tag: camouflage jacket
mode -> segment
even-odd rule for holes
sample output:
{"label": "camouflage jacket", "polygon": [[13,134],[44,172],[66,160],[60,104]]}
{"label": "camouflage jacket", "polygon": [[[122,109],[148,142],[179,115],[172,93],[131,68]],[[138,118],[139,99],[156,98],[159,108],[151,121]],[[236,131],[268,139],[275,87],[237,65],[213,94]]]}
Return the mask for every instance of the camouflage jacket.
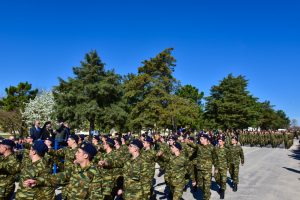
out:
{"label": "camouflage jacket", "polygon": [[216,169],[217,168],[227,169],[228,167],[230,157],[229,153],[229,149],[225,147],[221,148],[218,146],[217,145],[214,149],[214,155],[215,161],[214,165]]}
{"label": "camouflage jacket", "polygon": [[242,147],[239,145],[231,145],[229,149],[230,155],[230,163],[237,164],[239,164],[241,162],[243,165],[244,161],[244,155]]}
{"label": "camouflage jacket", "polygon": [[38,187],[31,188],[27,188],[23,186],[23,182],[28,179],[35,179],[39,177],[43,177],[51,174],[51,170],[46,163],[44,159],[41,159],[37,161],[33,163],[32,163],[21,170],[19,186],[20,188],[17,190],[16,195],[16,200],[33,200],[31,199],[40,200],[50,200],[54,199],[55,195],[55,191],[53,187],[38,186]]}
{"label": "camouflage jacket", "polygon": [[185,185],[185,176],[187,173],[188,158],[181,152],[179,156],[172,154],[170,156],[166,157],[167,156],[163,156],[161,157],[169,163],[169,168],[171,185],[175,186],[182,185],[182,184]]}
{"label": "camouflage jacket", "polygon": [[145,199],[145,197],[143,193],[143,177],[146,176],[147,172],[146,163],[142,156],[141,155],[137,157],[138,158],[128,160],[124,165],[123,169],[124,183],[124,196],[125,200],[141,200]]}
{"label": "camouflage jacket", "polygon": [[1,155],[0,170],[0,199],[6,199],[10,193],[14,191],[15,181],[15,177],[18,172],[19,174],[20,168],[20,164],[21,164],[16,158],[14,154],[12,154],[6,157],[2,156]]}
{"label": "camouflage jacket", "polygon": [[37,185],[44,185],[53,187],[59,185],[63,185],[66,183],[68,183],[65,188],[67,199],[76,200],[89,199],[93,199],[101,200],[103,199],[102,192],[102,177],[101,173],[97,167],[93,165],[90,165],[82,169],[79,165],[75,165],[72,167],[67,169],[63,172],[58,173],[54,175],[49,175],[45,177],[41,177],[37,178]]}
{"label": "camouflage jacket", "polygon": [[145,161],[145,165],[147,169],[147,175],[143,178],[150,180],[148,181],[152,181],[153,178],[155,173],[155,163],[157,160],[156,151],[152,149],[148,149],[150,150],[143,150],[142,152],[142,156],[143,156]]}
{"label": "camouflage jacket", "polygon": [[123,167],[123,163],[119,162],[118,155],[114,150],[109,153],[104,153],[100,154],[100,151],[98,154],[96,160],[105,160],[108,164],[108,166],[103,166],[101,169],[102,173],[103,185],[103,191],[104,195],[110,195],[112,188],[114,185],[117,174],[115,173],[115,169]]}
{"label": "camouflage jacket", "polygon": [[52,149],[50,149],[48,153],[49,155],[61,158],[65,159],[64,160],[64,168],[66,169],[72,167],[73,167],[74,164],[75,154],[76,153],[78,149],[77,147],[73,149],[68,147],[64,147],[66,148],[62,148],[56,151]]}
{"label": "camouflage jacket", "polygon": [[214,157],[214,153],[213,146],[209,144],[204,146],[205,145],[198,145],[194,143],[188,143],[188,145],[196,149],[197,151],[196,162],[196,166],[198,170],[209,171],[211,172],[212,168],[212,166],[214,163],[215,162]]}

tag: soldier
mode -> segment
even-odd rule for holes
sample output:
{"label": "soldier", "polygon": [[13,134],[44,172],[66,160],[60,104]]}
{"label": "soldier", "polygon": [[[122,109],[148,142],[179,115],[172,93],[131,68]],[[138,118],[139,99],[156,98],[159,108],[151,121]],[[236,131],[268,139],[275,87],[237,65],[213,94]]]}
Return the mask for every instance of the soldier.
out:
{"label": "soldier", "polygon": [[35,199],[40,200],[44,199],[49,200],[54,200],[55,196],[55,191],[53,187],[41,186],[34,188],[28,188],[27,185],[24,185],[23,182],[28,179],[33,179],[38,177],[42,177],[51,174],[51,170],[47,165],[43,158],[45,154],[48,150],[48,148],[44,143],[44,142],[40,140],[36,140],[38,141],[35,141],[30,150],[29,155],[31,160],[31,164],[24,167],[21,171],[19,188],[16,193],[16,200],[28,200]]}
{"label": "soldier", "polygon": [[15,143],[11,140],[5,139],[1,141],[0,146],[1,161],[0,164],[0,180],[1,178],[0,187],[0,199],[3,200],[10,200],[14,192],[15,186],[15,176],[20,170],[20,163],[16,158],[13,152],[13,147],[14,149]]}
{"label": "soldier", "polygon": [[214,150],[215,156],[215,168],[214,177],[216,181],[220,187],[219,191],[220,197],[220,199],[224,199],[226,187],[227,173],[227,171],[229,163],[229,153],[227,148],[225,148],[225,137],[223,136],[218,139],[218,146],[216,146]]}
{"label": "soldier", "polygon": [[49,148],[49,155],[60,158],[63,158],[64,160],[64,169],[68,168],[73,166],[73,162],[75,157],[75,153],[77,152],[78,146],[78,142],[79,138],[77,135],[73,134],[71,134],[68,139],[67,141],[68,147],[64,148],[62,148],[56,151],[51,148]]}
{"label": "soldier", "polygon": [[114,147],[115,143],[113,139],[107,137],[103,144],[103,147],[106,152],[101,154],[99,151],[98,154],[95,160],[96,163],[99,159],[98,166],[102,167],[103,187],[103,195],[105,200],[108,200],[113,199],[116,194],[117,193],[113,193],[115,184],[115,177],[114,168],[120,168],[122,167],[121,163],[117,162],[117,155],[115,151],[114,152]]}
{"label": "soldier", "polygon": [[143,186],[144,194],[146,199],[150,199],[152,192],[152,186],[153,180],[155,173],[155,163],[157,159],[156,152],[156,151],[151,148],[153,143],[153,139],[150,137],[145,135],[143,143],[144,149],[142,152],[142,156],[144,157],[146,163],[147,173],[145,177],[143,182],[145,183]]}
{"label": "soldier", "polygon": [[179,200],[183,197],[182,196],[185,185],[185,176],[187,172],[187,168],[188,160],[185,155],[182,154],[182,147],[180,143],[179,142],[175,142],[170,148],[171,148],[172,155],[170,156],[163,156],[161,150],[158,154],[158,155],[162,155],[162,158],[169,162],[170,180],[170,185],[171,195],[173,200]]}
{"label": "soldier", "polygon": [[213,152],[213,148],[209,143],[209,138],[207,134],[201,134],[200,137],[200,141],[201,145],[197,145],[193,143],[188,143],[190,146],[197,149],[197,158],[196,156],[197,164],[197,181],[193,179],[192,185],[195,186],[201,187],[203,194],[203,199],[206,200],[210,199],[211,193],[210,191],[212,174],[212,167],[214,160]]}
{"label": "soldier", "polygon": [[[143,146],[142,142],[136,139],[134,139],[130,144],[128,148],[131,155],[131,158],[125,163],[123,168],[124,184],[124,199],[127,200],[146,200],[145,196],[144,196],[142,187],[143,185],[143,179],[144,175],[148,172],[145,166],[145,162],[142,156],[141,155],[141,150]],[[122,193],[122,190],[117,193]]]}
{"label": "soldier", "polygon": [[92,164],[92,161],[97,152],[96,148],[90,143],[85,142],[80,145],[75,154],[76,158],[74,162],[76,164],[72,167],[67,169],[63,172],[58,173],[54,175],[48,175],[44,177],[39,176],[33,179],[26,180],[23,184],[28,187],[33,187],[33,188],[45,185],[54,187],[63,184],[67,183],[69,184],[65,187],[67,192],[66,200],[96,199],[99,200],[103,200],[102,191],[102,183],[101,174],[97,167]]}
{"label": "soldier", "polygon": [[238,140],[236,136],[233,136],[231,140],[232,145],[231,145],[229,150],[230,154],[230,159],[229,172],[233,181],[233,191],[236,192],[237,190],[237,186],[239,182],[239,177],[238,179],[239,173],[239,166],[241,162],[242,167],[244,164],[244,157],[243,150],[241,146],[237,144],[238,142]]}

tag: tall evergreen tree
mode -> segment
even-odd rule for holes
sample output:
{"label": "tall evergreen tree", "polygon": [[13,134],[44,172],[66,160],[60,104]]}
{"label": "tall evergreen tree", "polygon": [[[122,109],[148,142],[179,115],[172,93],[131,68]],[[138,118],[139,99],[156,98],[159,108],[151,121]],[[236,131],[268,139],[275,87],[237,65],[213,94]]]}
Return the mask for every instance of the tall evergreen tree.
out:
{"label": "tall evergreen tree", "polygon": [[235,77],[231,74],[230,74],[221,81],[219,85],[213,86],[210,91],[211,95],[206,98],[205,115],[207,119],[212,121],[221,128],[226,129],[231,129],[246,128],[252,125],[255,121],[258,116],[257,109],[257,99],[252,96],[247,89],[248,82],[244,76],[239,76]]}
{"label": "tall evergreen tree", "polygon": [[6,95],[7,96],[2,99],[0,104],[3,110],[8,111],[15,111],[19,112],[21,108],[22,112],[23,111],[25,107],[25,103],[28,103],[30,99],[34,99],[38,92],[38,89],[32,89],[32,85],[27,82],[21,82],[16,86],[11,86],[7,88],[5,88]]}
{"label": "tall evergreen tree", "polygon": [[128,76],[125,82],[125,97],[129,105],[129,116],[127,121],[129,128],[134,130],[149,129],[159,130],[168,128],[171,129],[176,129],[177,125],[182,125],[182,124],[194,126],[196,124],[191,121],[199,116],[197,111],[195,115],[195,105],[197,110],[197,104],[187,99],[181,98],[174,94],[178,82],[173,75],[176,60],[171,54],[173,49],[170,48],[163,51],[153,58],[144,61],[142,67],[139,67],[137,75],[132,75]]}
{"label": "tall evergreen tree", "polygon": [[87,120],[89,124],[89,130],[95,130],[95,124],[97,124],[99,128],[104,128],[103,125],[107,125],[108,120],[113,128],[116,124],[113,117],[117,115],[121,118],[125,116],[123,109],[119,107],[118,101],[120,101],[122,95],[121,86],[121,77],[113,71],[105,71],[104,64],[99,57],[96,51],[91,51],[85,55],[85,57],[80,66],[73,68],[74,78],[69,77],[68,80],[59,79],[59,85],[54,88],[54,96],[57,104],[56,108],[59,120],[68,120],[71,124],[71,126],[76,127],[82,126]]}

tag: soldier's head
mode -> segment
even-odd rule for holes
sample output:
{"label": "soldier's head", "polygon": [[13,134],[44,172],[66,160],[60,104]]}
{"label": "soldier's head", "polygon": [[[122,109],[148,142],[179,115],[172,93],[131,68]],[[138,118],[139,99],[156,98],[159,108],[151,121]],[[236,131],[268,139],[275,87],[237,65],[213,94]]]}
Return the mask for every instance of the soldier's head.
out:
{"label": "soldier's head", "polygon": [[136,139],[134,139],[130,144],[128,147],[129,151],[129,153],[133,154],[138,153],[139,153],[142,148],[143,148],[143,144],[140,140]]}
{"label": "soldier's head", "polygon": [[104,149],[107,150],[108,148],[113,149],[115,145],[115,143],[113,139],[109,138],[107,138],[105,142],[103,144]]}
{"label": "soldier's head", "polygon": [[200,142],[202,145],[206,145],[209,144],[209,136],[206,134],[201,134],[200,137]]}
{"label": "soldier's head", "polygon": [[115,137],[114,140],[115,144],[115,148],[118,149],[121,147],[122,143],[121,138],[119,137]]}
{"label": "soldier's head", "polygon": [[233,145],[237,144],[238,140],[237,136],[232,136],[231,141],[231,142]]}
{"label": "soldier's head", "polygon": [[177,141],[177,137],[175,136],[171,136],[168,141],[168,142],[170,146],[175,145],[173,144]]}
{"label": "soldier's head", "polygon": [[220,146],[224,146],[225,142],[225,136],[220,136],[218,140],[219,147]]}
{"label": "soldier's head", "polygon": [[34,143],[33,142],[33,136],[29,136],[26,138],[26,142],[30,144]]}
{"label": "soldier's head", "polygon": [[0,143],[0,154],[6,155],[4,154],[8,153],[12,153],[13,151],[14,145],[15,147],[15,142],[11,140],[7,139],[3,139]]}
{"label": "soldier's head", "polygon": [[153,142],[153,139],[151,137],[147,136],[146,136],[143,141],[143,144],[144,148],[150,148]]}
{"label": "soldier's head", "polygon": [[176,155],[179,153],[180,153],[180,152],[182,149],[182,147],[180,143],[179,142],[175,142],[171,147],[171,152]]}
{"label": "soldier's head", "polygon": [[94,145],[88,142],[83,142],[79,147],[75,155],[76,158],[75,162],[80,164],[87,161],[92,161],[92,160],[97,153],[97,149],[94,146]]}
{"label": "soldier's head", "polygon": [[79,139],[78,135],[72,134],[68,137],[67,143],[69,147],[77,146]]}
{"label": "soldier's head", "polygon": [[31,147],[29,154],[32,160],[33,159],[37,157],[44,157],[45,154],[48,150],[48,148],[46,144],[41,140],[36,140],[38,141],[35,141]]}
{"label": "soldier's head", "polygon": [[99,143],[100,138],[99,135],[94,135],[92,141],[92,142],[94,145],[98,145]]}

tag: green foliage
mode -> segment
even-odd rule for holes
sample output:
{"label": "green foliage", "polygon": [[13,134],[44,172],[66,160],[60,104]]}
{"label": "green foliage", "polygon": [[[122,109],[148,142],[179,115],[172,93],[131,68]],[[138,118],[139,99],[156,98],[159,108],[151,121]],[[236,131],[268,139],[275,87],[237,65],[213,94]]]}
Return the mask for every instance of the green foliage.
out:
{"label": "green foliage", "polygon": [[5,89],[6,95],[7,96],[0,100],[0,104],[1,108],[0,112],[0,126],[6,131],[8,131],[14,135],[18,133],[18,134],[23,135],[23,134],[27,129],[26,125],[22,119],[22,115],[21,112],[23,112],[26,104],[27,103],[37,95],[38,91],[38,89],[33,90],[31,85],[27,82],[21,82],[16,86],[11,86]]}
{"label": "green foliage", "polygon": [[25,107],[25,103],[28,103],[30,99],[34,99],[38,92],[38,89],[32,90],[32,85],[27,82],[21,82],[16,86],[11,86],[7,88],[5,88],[6,96],[0,101],[1,103],[0,104],[3,110],[8,111],[19,111],[20,109],[23,111]]}
{"label": "green foliage", "polygon": [[243,128],[247,128],[253,124],[258,115],[256,107],[256,98],[249,94],[247,90],[248,81],[243,76],[239,76],[235,77],[231,74],[230,74],[220,82],[220,84],[211,88],[211,96],[206,98],[207,102],[205,108],[206,110],[205,115],[210,122],[210,123],[215,124],[220,128],[226,129],[230,128],[234,129]]}
{"label": "green foliage", "polygon": [[[108,123],[112,126],[118,126],[115,124],[126,120],[124,119],[119,119],[126,116],[123,111],[122,105],[117,102],[121,100],[122,94],[121,77],[113,71],[105,71],[104,64],[100,59],[96,51],[92,51],[87,54],[79,67],[74,67],[73,70],[75,77],[67,80],[59,79],[59,85],[54,88],[54,96],[57,104],[56,108],[57,114],[59,120],[69,120],[71,127],[77,127],[86,128],[88,127],[83,127],[86,121],[88,121],[90,130],[95,130],[95,122],[98,128],[102,128],[106,127]],[[114,117],[119,115],[116,122]]]}
{"label": "green foliage", "polygon": [[125,97],[129,105],[129,115],[127,123],[131,130],[151,129],[156,130],[169,128],[175,130],[178,125],[187,125],[194,126],[199,115],[196,102],[193,102],[189,99],[181,98],[174,94],[177,82],[173,75],[176,60],[171,54],[173,49],[166,49],[160,53],[154,58],[152,58],[143,62],[143,66],[138,69],[138,75],[130,75],[125,78]]}
{"label": "green foliage", "polygon": [[180,86],[179,88],[176,92],[175,94],[178,96],[191,100],[199,105],[201,105],[201,101],[204,95],[204,92],[199,93],[199,90],[195,87],[191,85]]}
{"label": "green foliage", "polygon": [[259,103],[259,109],[260,113],[257,125],[263,129],[266,130],[271,129],[288,128],[290,123],[290,119],[286,116],[285,112],[281,110],[275,111],[273,107],[275,106],[271,105],[270,101],[264,101],[266,102]]}

